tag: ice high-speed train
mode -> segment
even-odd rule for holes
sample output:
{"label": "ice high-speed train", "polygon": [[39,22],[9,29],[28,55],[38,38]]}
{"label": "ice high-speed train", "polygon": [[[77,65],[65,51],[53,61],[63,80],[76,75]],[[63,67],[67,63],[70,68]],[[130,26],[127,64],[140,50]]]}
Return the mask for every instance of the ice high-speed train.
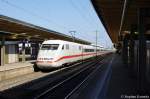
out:
{"label": "ice high-speed train", "polygon": [[[63,66],[61,65],[73,62],[80,60],[86,59],[92,57],[94,57],[96,55],[96,51],[94,46],[89,45],[85,45],[72,42],[65,41],[61,40],[46,40],[48,41],[44,41],[41,46],[38,54],[37,61],[36,63],[38,68],[43,69],[58,67]],[[98,51],[97,55],[104,54],[104,52],[101,52],[99,48],[97,48],[97,53]]]}

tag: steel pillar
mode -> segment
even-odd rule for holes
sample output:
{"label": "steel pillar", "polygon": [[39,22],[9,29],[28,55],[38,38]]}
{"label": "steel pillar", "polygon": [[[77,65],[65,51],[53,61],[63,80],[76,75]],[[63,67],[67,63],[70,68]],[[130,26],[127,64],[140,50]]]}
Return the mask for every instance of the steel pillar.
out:
{"label": "steel pillar", "polygon": [[124,36],[123,42],[123,46],[122,53],[124,64],[126,64],[127,66],[128,62],[128,39],[125,37]]}
{"label": "steel pillar", "polygon": [[37,59],[37,57],[39,49],[39,43],[36,43],[36,47],[35,54],[35,59]]}
{"label": "steel pillar", "polygon": [[22,62],[25,62],[26,61],[25,56],[25,40],[23,40],[22,43]]}
{"label": "steel pillar", "polygon": [[135,66],[134,61],[135,56],[134,53],[134,47],[135,43],[134,39],[135,33],[134,34],[135,30],[136,32],[137,26],[133,25],[131,27],[130,39],[129,50],[129,57],[130,65],[130,69],[133,74],[134,70],[134,64]]}
{"label": "steel pillar", "polygon": [[35,42],[33,43],[31,43],[32,51],[32,58],[33,60],[37,59],[37,57],[39,49],[39,43]]}
{"label": "steel pillar", "polygon": [[4,66],[5,64],[5,37],[3,35],[2,39],[1,50],[1,66]]}
{"label": "steel pillar", "polygon": [[145,73],[146,71],[146,39],[144,33],[146,32],[145,28],[145,24],[144,17],[146,17],[146,13],[147,13],[146,9],[139,9],[139,14],[138,23],[139,35],[138,39],[139,37],[139,55],[138,60],[139,64],[138,65],[138,90],[141,92],[145,92],[146,77]]}

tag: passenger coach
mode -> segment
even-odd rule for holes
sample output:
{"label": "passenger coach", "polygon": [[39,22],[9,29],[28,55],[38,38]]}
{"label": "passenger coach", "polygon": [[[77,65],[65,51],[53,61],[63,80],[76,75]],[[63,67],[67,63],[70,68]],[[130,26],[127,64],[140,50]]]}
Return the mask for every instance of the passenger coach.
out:
{"label": "passenger coach", "polygon": [[65,41],[61,40],[46,40],[48,41],[44,41],[41,46],[38,54],[37,60],[36,64],[37,63],[38,68],[42,69],[46,68],[44,69],[50,68],[59,67],[65,64],[73,62],[80,60],[86,59],[92,57],[96,55],[96,51],[94,46],[89,45],[85,45],[72,42]]}

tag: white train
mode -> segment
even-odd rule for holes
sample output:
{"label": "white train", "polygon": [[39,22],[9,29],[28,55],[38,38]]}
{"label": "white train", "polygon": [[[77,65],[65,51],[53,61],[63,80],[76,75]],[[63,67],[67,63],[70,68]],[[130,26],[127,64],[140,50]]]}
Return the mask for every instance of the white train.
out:
{"label": "white train", "polygon": [[[63,66],[61,65],[69,63],[74,62],[80,60],[86,59],[92,57],[96,55],[96,51],[94,46],[89,45],[85,45],[72,42],[65,41],[61,40],[46,40],[48,41],[44,41],[41,46],[38,54],[37,61],[36,63],[38,68],[43,69],[58,67]],[[97,48],[97,53],[98,51],[97,55],[104,54],[104,52],[101,52],[99,48]]]}

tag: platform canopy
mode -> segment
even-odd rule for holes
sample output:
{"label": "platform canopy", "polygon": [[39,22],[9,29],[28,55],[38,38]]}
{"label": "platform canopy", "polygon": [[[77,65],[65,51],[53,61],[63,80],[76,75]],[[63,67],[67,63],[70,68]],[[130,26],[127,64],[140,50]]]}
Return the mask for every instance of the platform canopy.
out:
{"label": "platform canopy", "polygon": [[113,43],[117,43],[118,41],[118,36],[122,35],[124,33],[129,33],[131,28],[131,25],[137,25],[138,23],[138,13],[140,8],[150,8],[150,0],[91,0],[94,7],[99,17],[108,33]]}
{"label": "platform canopy", "polygon": [[1,34],[0,38],[3,36],[1,35],[5,36],[6,40],[19,40],[26,39],[38,41],[42,41],[48,39],[59,39],[68,41],[75,41],[75,42],[83,44],[91,44],[90,42],[76,38],[74,39],[76,40],[73,40],[73,38],[74,37],[70,36],[60,33],[38,26],[25,22],[12,18],[2,15],[0,15],[0,36]]}

